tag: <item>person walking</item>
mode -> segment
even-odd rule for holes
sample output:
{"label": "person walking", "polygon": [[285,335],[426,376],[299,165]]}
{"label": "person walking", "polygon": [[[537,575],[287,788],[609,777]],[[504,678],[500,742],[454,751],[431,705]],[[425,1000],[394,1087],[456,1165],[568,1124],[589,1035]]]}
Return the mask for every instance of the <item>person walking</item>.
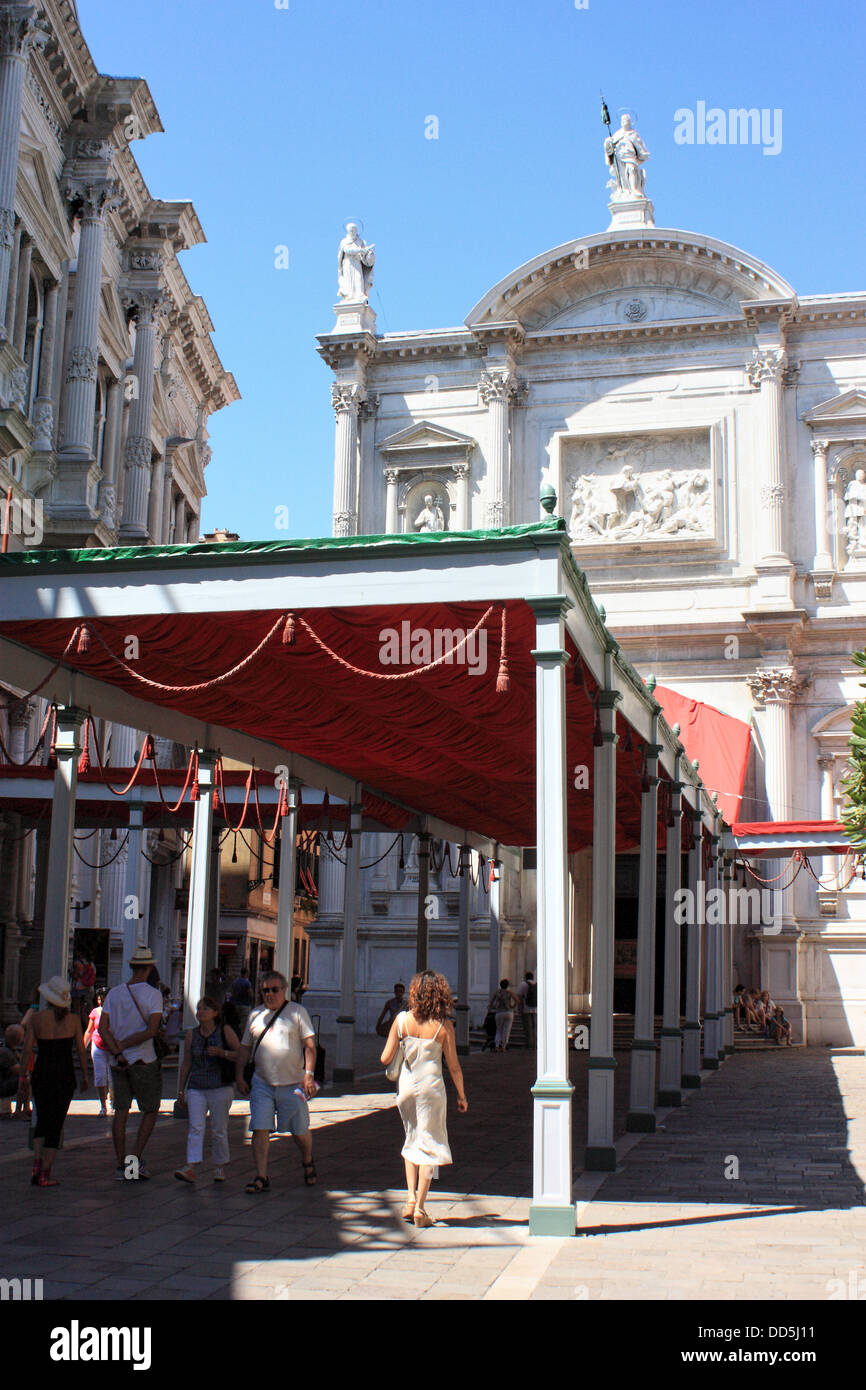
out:
{"label": "person walking", "polygon": [[[317,1178],[312,1152],[308,1102],[318,1090],[314,1077],[316,1054],[315,1034],[309,1016],[303,1007],[287,1000],[287,978],[276,970],[264,974],[261,987],[264,1003],[250,1014],[236,1061],[235,1083],[241,1096],[250,1096],[250,1125],[253,1135],[252,1145],[256,1168],[255,1176],[244,1189],[247,1194],[259,1195],[268,1191],[271,1185],[267,1174],[270,1131],[290,1132],[301,1154],[305,1186],[315,1186]],[[254,1066],[251,1085],[244,1079],[244,1069],[251,1058]]]}
{"label": "person walking", "polygon": [[519,1004],[517,998],[510,988],[508,979],[504,978],[500,982],[499,987],[493,995],[487,1008],[495,1013],[496,1029],[494,1051],[504,1053],[507,1049],[513,1023],[514,1013]]}
{"label": "person walking", "polygon": [[[156,963],[149,947],[137,945],[128,963],[132,979],[126,984],[113,987],[106,996],[99,1022],[99,1030],[102,1044],[112,1056],[111,1070],[115,1112],[111,1129],[117,1163],[115,1179],[149,1179],[150,1173],[143,1159],[144,1150],[155,1125],[162,1096],[161,1063],[157,1060],[153,1039],[161,1026],[163,1003],[160,989],[147,984],[147,976]],[[133,1154],[126,1154],[126,1128],[133,1099],[137,1102],[140,1117]]]}
{"label": "person walking", "polygon": [[402,1042],[403,1059],[398,1082],[398,1107],[405,1131],[403,1151],[408,1196],[401,1215],[417,1227],[429,1227],[436,1224],[426,1211],[425,1204],[435,1168],[453,1163],[446,1127],[447,1100],[442,1068],[443,1056],[457,1093],[459,1114],[468,1112],[463,1075],[457,1056],[454,1029],[449,1019],[453,1004],[449,983],[441,974],[428,970],[414,976],[410,984],[409,1007],[394,1020],[380,1061],[387,1066],[393,1061]]}
{"label": "person walking", "polygon": [[387,1038],[394,1020],[405,1008],[405,984],[398,982],[393,985],[394,992],[392,998],[385,1003],[375,1025],[375,1031],[379,1036]]}
{"label": "person walking", "polygon": [[530,971],[525,974],[524,979],[518,987],[516,993],[519,1001],[521,1017],[523,1022],[525,1035],[525,1044],[528,1049],[536,1048],[537,988],[534,979],[534,972]]}
{"label": "person walking", "polygon": [[108,1112],[107,1105],[111,1092],[110,1055],[103,1045],[98,1028],[105,996],[105,990],[97,990],[95,998],[95,1006],[90,1013],[83,1041],[85,1048],[91,1046],[91,1058],[93,1070],[93,1082],[100,1099],[100,1115],[107,1116]]}
{"label": "person walking", "polygon": [[81,1071],[79,1090],[83,1095],[89,1088],[87,1061],[80,1018],[72,1009],[71,991],[68,982],[59,975],[39,985],[39,991],[47,1008],[31,1015],[27,1026],[21,1062],[21,1074],[26,1086],[30,1059],[35,1045],[36,1059],[31,1082],[36,1118],[34,1137],[34,1159],[31,1177],[32,1185],[45,1188],[59,1185],[50,1175],[60,1140],[63,1126],[75,1089],[73,1050],[77,1050]]}
{"label": "person walking", "polygon": [[214,1182],[225,1182],[225,1166],[229,1163],[228,1121],[234,1090],[234,1066],[240,1046],[236,1033],[221,1017],[220,1009],[215,999],[206,995],[199,1001],[196,1011],[198,1028],[187,1030],[177,1100],[182,1104],[186,1095],[189,1118],[186,1167],[175,1172],[176,1179],[191,1184],[195,1182],[195,1166],[202,1161],[204,1135],[207,1113],[211,1115]]}

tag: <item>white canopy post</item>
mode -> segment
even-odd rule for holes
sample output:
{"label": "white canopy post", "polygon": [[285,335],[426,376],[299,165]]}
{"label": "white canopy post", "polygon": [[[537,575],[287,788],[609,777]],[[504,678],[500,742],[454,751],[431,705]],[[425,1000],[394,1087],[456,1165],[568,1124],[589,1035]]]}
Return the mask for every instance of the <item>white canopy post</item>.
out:
{"label": "white canopy post", "polygon": [[660,1106],[679,1106],[682,1102],[681,1086],[682,1068],[682,1031],[680,1025],[681,972],[681,929],[678,892],[681,888],[681,853],[682,831],[681,804],[683,782],[679,781],[681,754],[675,758],[675,778],[670,784],[670,822],[668,826],[665,867],[665,933],[663,1017],[660,1048],[659,1085],[658,1102]]}
{"label": "white canopy post", "polygon": [[470,1012],[469,996],[470,966],[470,921],[471,851],[468,845],[462,844],[460,850],[459,911],[458,949],[458,1003],[456,1009],[456,1046],[459,1055],[468,1056],[470,1051],[469,1042]]}
{"label": "white canopy post", "polygon": [[296,864],[296,851],[298,808],[298,790],[300,783],[295,779],[289,779],[286,806],[280,822],[278,913],[276,927],[275,968],[291,982],[293,964],[293,940]]}
{"label": "white canopy post", "polygon": [[121,976],[125,972],[127,963],[141,940],[145,893],[144,874],[145,862],[141,852],[143,845],[143,825],[144,803],[140,801],[130,801],[129,809],[128,834],[123,906],[123,959],[121,967]]}
{"label": "white canopy post", "polygon": [[657,743],[659,714],[654,714],[652,740],[646,747],[646,765],[642,788],[635,1012],[634,1036],[631,1055],[630,1104],[625,1128],[632,1132],[655,1132],[656,1043],[654,1037],[657,864],[658,759],[662,747]]}
{"label": "white canopy post", "polygon": [[617,1165],[614,1138],[614,1072],[616,1064],[613,1054],[613,994],[614,972],[616,833],[616,708],[621,696],[613,687],[612,651],[605,654],[605,683],[599,694],[600,737],[595,746],[593,790],[592,943],[591,1006],[587,1136],[585,1168],[594,1171],[613,1171]]}
{"label": "white canopy post", "polygon": [[340,1012],[337,1018],[337,1037],[335,1065],[333,1071],[333,1081],[350,1083],[354,1081],[354,1054],[356,949],[363,806],[355,801],[350,808],[351,845],[347,843],[347,866],[346,870],[341,961],[341,985]]}
{"label": "white canopy post", "polygon": [[718,1005],[719,983],[719,956],[718,947],[721,929],[718,919],[719,914],[716,902],[718,841],[712,836],[710,842],[710,857],[706,877],[707,900],[708,910],[706,916],[705,943],[706,947],[704,1037],[703,1069],[716,1070],[719,1066],[719,1028]]}
{"label": "white canopy post", "polygon": [[211,852],[209,865],[210,881],[208,893],[208,906],[205,959],[206,973],[219,966],[220,897],[221,893],[221,837],[223,832],[217,827],[211,827]]}
{"label": "white canopy post", "polygon": [[489,877],[488,911],[489,915],[489,943],[488,998],[492,998],[497,989],[500,976],[500,924],[502,863],[493,857],[489,864],[485,864],[484,871]]}
{"label": "white canopy post", "polygon": [[723,1024],[722,1042],[725,1055],[733,1055],[734,1049],[733,990],[734,986],[733,971],[732,904],[732,891],[735,880],[735,862],[733,856],[726,854],[724,876],[724,902],[725,912],[723,924],[723,967],[722,1000]]}
{"label": "white canopy post", "polygon": [[196,1026],[195,1009],[203,994],[206,971],[207,932],[212,875],[211,870],[214,774],[216,754],[209,750],[198,753],[198,774],[199,798],[195,805],[191,853],[184,989],[184,1016],[183,1025],[185,1030]]}
{"label": "white canopy post", "polygon": [[418,879],[417,928],[416,959],[416,974],[428,969],[429,949],[429,926],[428,907],[430,851],[430,833],[423,832],[418,835],[417,855],[419,868]]}
{"label": "white canopy post", "polygon": [[80,734],[87,712],[74,707],[58,707],[56,713],[55,751],[57,763],[54,778],[45,905],[42,963],[42,979],[47,980],[55,976],[67,977],[69,963],[69,928],[75,809],[78,774],[78,762],[82,748]]}
{"label": "white canopy post", "polygon": [[683,1067],[681,1084],[684,1089],[695,1089],[701,1086],[701,1030],[700,1007],[702,909],[703,899],[701,891],[702,841],[703,826],[699,798],[692,812],[693,843],[688,856],[688,881],[690,910],[687,925],[686,954],[686,988],[685,1017],[683,1027]]}
{"label": "white canopy post", "polygon": [[572,1236],[575,1229],[575,1211],[572,1199],[572,1086],[568,1077],[567,1019],[567,964],[568,918],[565,685],[565,668],[569,658],[565,646],[565,614],[571,603],[561,595],[529,601],[536,618],[536,750],[537,862],[537,976],[538,980],[537,1079],[533,1088],[534,1111],[533,1198],[529,1213],[530,1235]]}

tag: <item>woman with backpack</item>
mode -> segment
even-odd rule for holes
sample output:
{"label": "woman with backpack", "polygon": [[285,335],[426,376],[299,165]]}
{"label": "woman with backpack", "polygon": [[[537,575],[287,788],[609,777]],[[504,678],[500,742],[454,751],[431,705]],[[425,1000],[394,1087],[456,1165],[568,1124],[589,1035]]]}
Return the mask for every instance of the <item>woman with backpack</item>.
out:
{"label": "woman with backpack", "polygon": [[494,1051],[504,1053],[507,1049],[513,1023],[514,1014],[519,1002],[517,998],[510,988],[508,979],[502,979],[497,990],[493,995],[487,1008],[495,1014],[496,1028]]}
{"label": "woman with backpack", "polygon": [[221,1020],[219,1004],[211,997],[204,996],[195,1010],[199,1026],[186,1032],[183,1062],[179,1079],[178,1102],[182,1103],[186,1095],[189,1119],[186,1166],[174,1172],[177,1179],[188,1184],[195,1183],[195,1166],[202,1161],[205,1125],[208,1110],[211,1116],[214,1182],[225,1182],[224,1166],[229,1163],[228,1120],[234,1092],[235,1061],[240,1047],[239,1039],[233,1029]]}

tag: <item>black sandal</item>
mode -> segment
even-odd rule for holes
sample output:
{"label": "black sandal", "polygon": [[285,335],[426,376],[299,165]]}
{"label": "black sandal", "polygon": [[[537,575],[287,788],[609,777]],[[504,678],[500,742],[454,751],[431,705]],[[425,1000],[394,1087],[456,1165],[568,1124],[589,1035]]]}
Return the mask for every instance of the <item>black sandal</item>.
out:
{"label": "black sandal", "polygon": [[248,1183],[244,1190],[246,1194],[257,1195],[270,1190],[270,1183],[268,1178],[258,1175],[252,1181]]}
{"label": "black sandal", "polygon": [[310,1187],[316,1185],[317,1181],[317,1175],[314,1162],[312,1160],[308,1163],[303,1163],[302,1166],[304,1174],[304,1181],[306,1186]]}

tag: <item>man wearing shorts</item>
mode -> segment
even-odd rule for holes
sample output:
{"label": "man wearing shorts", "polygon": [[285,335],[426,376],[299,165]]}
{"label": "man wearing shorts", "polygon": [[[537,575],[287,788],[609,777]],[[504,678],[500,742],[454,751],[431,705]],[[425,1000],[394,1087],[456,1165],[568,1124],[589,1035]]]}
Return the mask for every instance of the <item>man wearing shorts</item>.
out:
{"label": "man wearing shorts", "polygon": [[[305,1185],[314,1186],[317,1179],[312,1157],[312,1142],[307,1101],[316,1091],[314,1076],[316,1054],[315,1035],[309,1016],[303,1006],[287,1001],[287,979],[277,971],[264,975],[262,983],[263,1005],[250,1013],[236,1062],[236,1086],[242,1096],[250,1095],[250,1123],[256,1174],[244,1191],[256,1196],[269,1190],[267,1171],[269,1138],[271,1131],[290,1132],[301,1154]],[[243,1078],[244,1066],[254,1053],[255,1070],[250,1088]]]}
{"label": "man wearing shorts", "polygon": [[[161,991],[147,984],[148,974],[156,963],[148,946],[137,946],[129,962],[132,974],[129,984],[116,986],[107,993],[99,1021],[99,1032],[103,1047],[112,1055],[111,1069],[115,1113],[113,1118],[112,1133],[117,1162],[116,1179],[149,1178],[150,1174],[143,1160],[144,1149],[156,1122],[162,1095],[161,1065],[156,1056],[153,1040],[161,1025],[163,1004]],[[138,1106],[140,1117],[133,1154],[126,1155],[126,1131],[128,1115],[134,1098]]]}

